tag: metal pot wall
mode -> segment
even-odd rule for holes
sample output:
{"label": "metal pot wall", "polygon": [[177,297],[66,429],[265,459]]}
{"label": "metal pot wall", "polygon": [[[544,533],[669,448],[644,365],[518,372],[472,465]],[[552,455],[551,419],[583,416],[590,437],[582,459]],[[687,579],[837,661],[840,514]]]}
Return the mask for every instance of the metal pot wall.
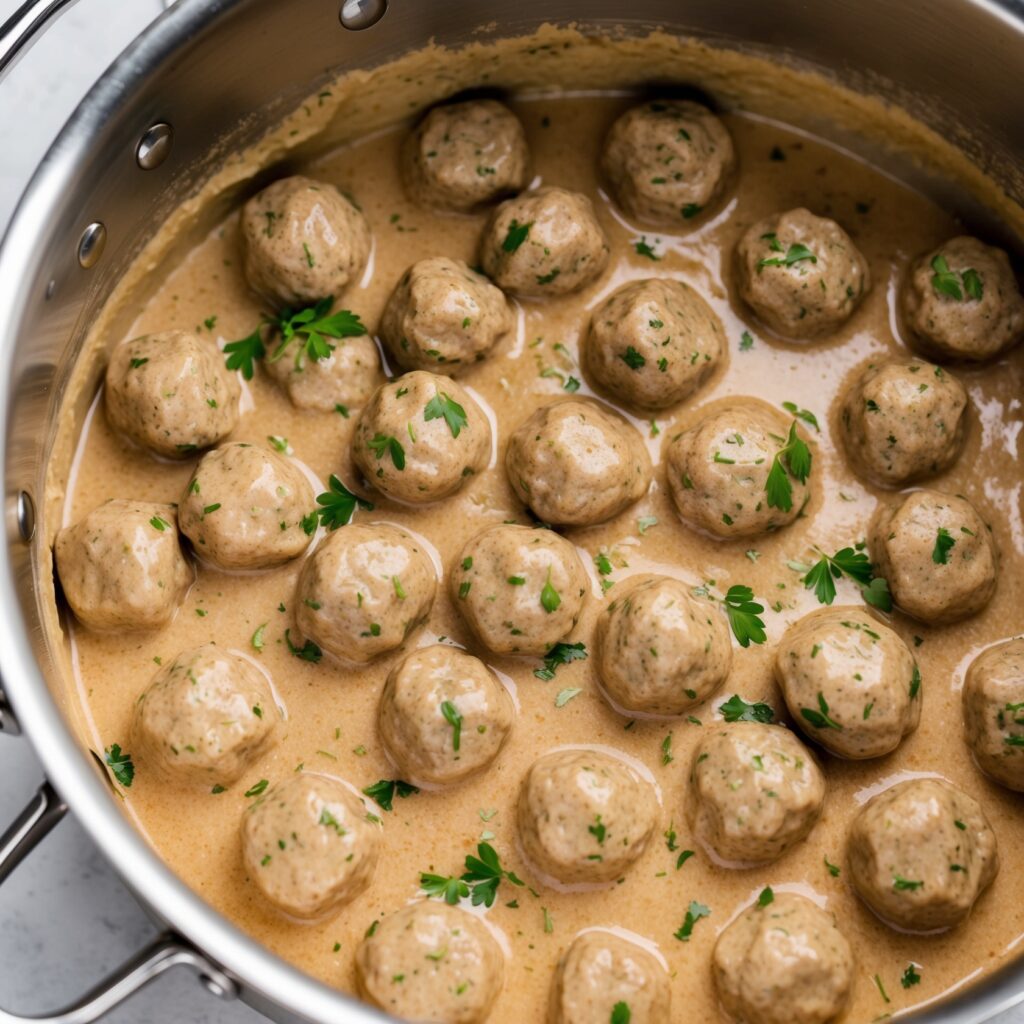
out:
{"label": "metal pot wall", "polygon": [[[63,392],[86,330],[126,266],[177,203],[197,190],[217,164],[212,155],[250,142],[327,78],[343,70],[382,63],[433,39],[450,47],[468,41],[484,22],[504,35],[526,35],[547,21],[640,32],[656,26],[763,55],[780,55],[897,102],[970,154],[1018,206],[1024,205],[1024,5],[973,0],[933,0],[925,7],[886,0],[775,0],[771,5],[738,0],[634,0],[627,10],[609,0],[345,0],[284,0],[181,0],[130,47],[86,97],[37,170],[0,249],[0,368],[6,405],[0,438],[3,455],[7,541],[0,555],[0,729],[27,733],[51,779],[0,842],[0,883],[69,807],[167,934],[73,1007],[46,1021],[91,1022],[152,977],[177,964],[192,967],[215,994],[239,997],[278,1021],[372,1021],[381,1016],[303,975],[249,939],[206,905],[167,869],[119,810],[102,770],[71,736],[59,670],[42,615],[51,570],[46,532],[36,521],[46,463],[62,407]],[[968,1024],[1024,1001],[1024,964],[1005,970],[951,1003],[915,1016],[915,1020]],[[0,32],[0,75],[16,59],[45,21],[73,0],[31,0]],[[0,1010],[0,1024],[23,1020]]]}

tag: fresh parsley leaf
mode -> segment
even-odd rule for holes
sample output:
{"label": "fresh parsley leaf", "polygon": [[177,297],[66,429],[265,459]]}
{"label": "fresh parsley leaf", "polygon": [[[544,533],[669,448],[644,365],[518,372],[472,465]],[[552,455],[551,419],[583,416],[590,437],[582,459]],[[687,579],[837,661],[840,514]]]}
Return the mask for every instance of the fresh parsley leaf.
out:
{"label": "fresh parsley leaf", "polygon": [[116,781],[125,788],[130,788],[134,779],[135,769],[130,754],[123,752],[119,744],[115,743],[105,750],[105,761]]}
{"label": "fresh parsley leaf", "polygon": [[457,878],[427,873],[422,873],[420,877],[420,886],[427,896],[441,896],[447,904],[455,906],[461,898],[469,897],[469,886],[463,881]]}
{"label": "fresh parsley leaf", "polygon": [[440,708],[443,717],[453,729],[453,736],[452,743],[454,752],[458,752],[460,748],[462,723],[464,718],[455,705],[450,700],[446,700],[441,703]]}
{"label": "fresh parsley leaf", "polygon": [[653,261],[660,261],[661,257],[657,255],[653,247],[647,241],[645,236],[642,236],[640,240],[634,242],[634,247],[637,254]]}
{"label": "fresh parsley leaf", "polygon": [[915,985],[919,984],[921,980],[921,976],[917,969],[917,966],[911,961],[906,968],[901,978],[901,984],[904,989],[908,989]]}
{"label": "fresh parsley leaf", "polygon": [[830,728],[841,732],[842,726],[833,720],[829,714],[829,706],[823,694],[819,692],[818,697],[819,710],[800,708],[800,715],[813,726],[818,729],[825,729]]}
{"label": "fresh parsley leaf", "polygon": [[983,285],[981,277],[975,269],[967,269],[961,272],[961,276],[967,296],[975,301],[980,301],[983,297]]}
{"label": "fresh parsley leaf", "polygon": [[767,501],[769,506],[788,512],[792,509],[792,488],[790,476],[802,483],[806,481],[811,469],[812,458],[810,450],[804,441],[798,435],[796,421],[793,421],[785,444],[775,455],[766,482]]}
{"label": "fresh parsley leaf", "polygon": [[329,479],[329,490],[317,496],[317,502],[320,507],[313,513],[327,529],[332,531],[349,523],[357,507],[370,512],[374,508],[373,504],[348,490],[338,477],[332,474]]}
{"label": "fresh parsley leaf", "polygon": [[367,442],[367,446],[374,454],[378,462],[388,453],[395,468],[400,471],[405,469],[405,454],[403,446],[394,436],[378,433]]}
{"label": "fresh parsley leaf", "polygon": [[443,418],[447,424],[453,438],[458,438],[461,431],[467,424],[465,409],[445,392],[438,392],[427,404],[424,410],[424,420],[428,421]]}
{"label": "fresh parsley leaf", "polygon": [[958,301],[963,301],[964,297],[960,282],[955,272],[951,271],[945,256],[940,253],[931,260],[931,267],[934,272],[931,281],[933,288],[938,295]]}
{"label": "fresh parsley leaf", "polygon": [[244,794],[245,797],[250,798],[260,795],[265,792],[269,785],[269,780],[265,779],[261,779],[247,790]]}
{"label": "fresh parsley leaf", "polygon": [[[780,266],[785,267],[790,267],[803,261],[808,261],[817,264],[817,257],[807,246],[801,243],[794,243],[789,246],[784,256],[768,257],[759,260],[756,267],[759,274],[764,267]],[[781,251],[781,246],[776,239],[770,247],[773,251]]]}
{"label": "fresh parsley leaf", "polygon": [[831,877],[839,877],[841,872],[840,867],[832,863],[824,856],[823,861]]}
{"label": "fresh parsley leaf", "polygon": [[739,350],[742,352],[750,351],[754,346],[754,339],[748,330],[744,330],[741,335]]}
{"label": "fresh parsley leaf", "polygon": [[421,791],[415,786],[401,780],[394,780],[383,779],[363,789],[362,792],[373,799],[384,811],[389,812],[393,811],[393,802],[395,795],[404,799]]}
{"label": "fresh parsley leaf", "polygon": [[554,678],[558,667],[579,660],[585,660],[588,656],[585,643],[581,641],[576,643],[558,642],[545,655],[543,668],[534,670],[534,675],[541,680],[548,681]]}
{"label": "fresh parsley leaf", "polygon": [[771,904],[774,900],[774,893],[771,887],[769,886],[763,889],[759,895],[757,902],[758,908],[763,908]]}
{"label": "fresh parsley leaf", "polygon": [[751,642],[758,644],[765,642],[766,636],[763,620],[759,616],[764,610],[764,606],[752,600],[754,596],[751,588],[743,585],[731,586],[722,600],[734,635],[742,648],[747,648]]}
{"label": "fresh parsley leaf", "polygon": [[526,884],[513,873],[502,868],[497,852],[488,842],[480,842],[477,848],[477,856],[467,855],[465,859],[465,871],[461,877],[462,881],[469,883],[472,889],[471,903],[475,906],[482,904],[489,908],[493,904],[498,886],[503,879],[514,885],[521,886]]}
{"label": "fresh parsley leaf", "polygon": [[897,874],[893,876],[893,889],[896,891],[916,891],[924,886],[924,880],[909,880]]}
{"label": "fresh parsley leaf", "polygon": [[947,564],[949,552],[957,542],[945,527],[939,527],[937,531],[936,539],[932,554],[932,561],[936,564]]}
{"label": "fresh parsley leaf", "polygon": [[891,610],[892,603],[887,581],[881,577],[875,577],[872,563],[866,554],[847,546],[831,556],[816,548],[821,557],[801,578],[806,588],[814,590],[819,603],[831,605],[836,597],[835,580],[845,576],[857,584],[866,603],[886,611]]}
{"label": "fresh parsley leaf", "polygon": [[629,1005],[622,1001],[615,1003],[612,1009],[610,1019],[610,1024],[630,1024],[631,1018],[631,1011]]}
{"label": "fresh parsley leaf", "polygon": [[265,631],[268,623],[264,622],[253,632],[251,639],[251,646],[258,651],[262,651],[265,645]]}
{"label": "fresh parsley leaf", "polygon": [[627,347],[624,354],[620,353],[619,358],[623,360],[629,368],[635,371],[641,369],[646,363],[646,358],[631,345]]}
{"label": "fresh parsley leaf", "polygon": [[270,357],[271,363],[280,360],[294,339],[301,339],[295,357],[296,366],[300,365],[303,354],[312,361],[328,358],[336,347],[325,339],[364,336],[368,331],[358,315],[344,309],[332,315],[327,315],[333,303],[333,297],[327,297],[314,305],[297,311],[286,309],[270,324],[281,334],[281,341]]}
{"label": "fresh parsley leaf", "polygon": [[769,705],[762,702],[748,703],[737,694],[735,694],[717,708],[727,722],[748,721],[769,724],[774,720],[774,709]]}
{"label": "fresh parsley leaf", "polygon": [[225,344],[224,349],[226,356],[226,365],[229,370],[240,371],[246,381],[252,380],[254,375],[254,362],[265,357],[266,352],[262,339],[262,323],[253,333],[245,338]]}
{"label": "fresh parsley leaf", "polygon": [[674,937],[681,941],[689,941],[695,925],[699,919],[710,916],[711,911],[707,906],[697,901],[691,901],[685,915],[684,920],[680,928],[674,933]]}
{"label": "fresh parsley leaf", "polygon": [[796,404],[790,401],[783,401],[781,407],[797,418],[811,425],[816,431],[820,432],[820,427],[815,414],[807,410],[799,408]]}
{"label": "fresh parsley leaf", "polygon": [[523,243],[527,238],[533,222],[520,225],[517,220],[513,219],[510,223],[506,236],[502,244],[503,251],[510,253],[515,252]]}
{"label": "fresh parsley leaf", "polygon": [[580,693],[582,692],[582,688],[564,688],[556,695],[554,703],[557,708],[563,707]]}
{"label": "fresh parsley leaf", "polygon": [[290,639],[290,629],[285,629],[285,638],[288,649],[295,656],[303,660],[316,664],[322,659],[322,651],[316,643],[309,639],[307,639],[301,648],[295,646]]}
{"label": "fresh parsley leaf", "polygon": [[159,516],[154,516],[149,521],[149,523],[156,531],[163,532],[170,528],[170,524],[165,520]]}

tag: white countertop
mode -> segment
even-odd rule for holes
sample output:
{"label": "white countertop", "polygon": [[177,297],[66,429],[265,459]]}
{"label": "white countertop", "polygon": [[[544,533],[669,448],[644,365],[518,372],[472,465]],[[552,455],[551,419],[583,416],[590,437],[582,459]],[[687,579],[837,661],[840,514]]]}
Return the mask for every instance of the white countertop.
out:
{"label": "white countertop", "polygon": [[[0,1007],[24,1013],[47,1013],[77,996],[143,946],[156,931],[74,820],[69,817],[15,873],[0,893]],[[5,225],[32,170],[86,88],[136,33],[161,12],[161,0],[85,0],[65,14],[0,87],[0,228]],[[264,1018],[239,1003],[220,1003],[202,989],[190,972],[175,969],[105,1018],[114,1024],[252,1024]],[[0,832],[18,814],[43,778],[27,741],[0,736]],[[1024,1024],[1024,1008],[1001,1017],[1000,1024]],[[17,8],[17,0],[0,0],[0,22]]]}

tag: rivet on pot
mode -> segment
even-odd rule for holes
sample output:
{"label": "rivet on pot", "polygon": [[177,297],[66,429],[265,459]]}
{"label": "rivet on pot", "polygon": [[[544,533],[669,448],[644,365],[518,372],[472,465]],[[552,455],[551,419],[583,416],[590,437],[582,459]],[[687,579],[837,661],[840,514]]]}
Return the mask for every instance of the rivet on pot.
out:
{"label": "rivet on pot", "polygon": [[355,31],[367,29],[379,22],[387,10],[388,5],[387,0],[343,0],[339,14],[340,22],[344,28]]}
{"label": "rivet on pot", "polygon": [[24,491],[20,491],[15,500],[15,518],[18,534],[21,540],[27,543],[31,540],[34,533],[35,521],[35,515],[34,504],[29,494]]}
{"label": "rivet on pot", "polygon": [[153,125],[145,131],[141,137],[136,150],[136,159],[139,167],[145,170],[153,170],[160,166],[166,159],[170,152],[173,141],[173,127],[164,121]]}
{"label": "rivet on pot", "polygon": [[100,258],[105,246],[107,236],[106,227],[99,221],[89,224],[81,235],[78,246],[78,261],[83,268],[88,269],[94,266]]}

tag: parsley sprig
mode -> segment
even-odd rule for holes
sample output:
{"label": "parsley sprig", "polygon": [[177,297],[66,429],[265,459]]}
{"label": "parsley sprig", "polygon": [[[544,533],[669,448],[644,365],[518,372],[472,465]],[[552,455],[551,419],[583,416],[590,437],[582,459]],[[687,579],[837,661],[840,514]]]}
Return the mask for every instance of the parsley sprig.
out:
{"label": "parsley sprig", "polygon": [[684,920],[680,928],[674,933],[674,937],[684,942],[689,941],[695,925],[699,919],[710,916],[711,912],[709,907],[697,901],[691,901],[685,915]]}
{"label": "parsley sprig", "polygon": [[318,495],[316,500],[320,507],[302,520],[302,526],[310,535],[316,527],[316,517],[327,529],[332,531],[349,523],[357,507],[370,512],[375,508],[372,503],[348,490],[338,477],[332,474],[329,479],[329,490]]}
{"label": "parsley sprig", "polygon": [[756,602],[751,588],[744,585],[733,585],[722,600],[733,634],[741,647],[746,648],[752,643],[759,644],[766,642],[766,634],[763,620],[759,617],[764,610],[764,606]]}
{"label": "parsley sprig", "polygon": [[793,503],[791,477],[804,484],[811,471],[812,457],[809,447],[797,434],[797,424],[795,419],[791,426],[788,437],[773,459],[765,487],[768,505],[786,512],[791,511]]}
{"label": "parsley sprig", "polygon": [[[884,577],[874,576],[874,567],[866,553],[857,551],[851,547],[845,547],[830,556],[816,546],[815,551],[821,556],[820,560],[809,567],[801,579],[807,589],[813,589],[819,602],[831,606],[836,596],[835,580],[845,576],[857,584],[866,603],[883,611],[892,611],[892,600],[887,581]],[[796,568],[799,563],[792,563]]]}
{"label": "parsley sprig", "polygon": [[980,275],[972,268],[959,272],[951,270],[944,255],[940,253],[931,260],[931,267],[934,272],[931,281],[933,288],[938,295],[961,302],[971,299],[979,302],[983,296],[983,285]]}
{"label": "parsley sprig", "polygon": [[493,905],[498,887],[503,879],[520,888],[526,884],[513,873],[502,868],[497,852],[488,842],[480,842],[477,847],[477,856],[467,855],[465,859],[465,871],[459,878],[422,873],[420,877],[420,887],[430,896],[442,896],[449,905],[456,905],[460,899],[470,897],[472,905],[477,906],[481,904],[488,908]]}
{"label": "parsley sprig", "polygon": [[463,407],[446,393],[439,391],[427,404],[424,410],[424,421],[429,421],[443,418],[447,424],[453,438],[458,438],[461,431],[467,424],[467,416]]}
{"label": "parsley sprig", "polygon": [[818,692],[818,710],[807,708],[800,708],[801,716],[815,728],[820,729],[833,729],[842,732],[842,726],[830,717],[830,708],[823,694]]}
{"label": "parsley sprig", "polygon": [[769,705],[762,702],[748,703],[736,693],[731,698],[717,707],[726,722],[748,721],[769,724],[774,720],[774,709]]}
{"label": "parsley sprig", "polygon": [[550,649],[544,657],[544,668],[534,670],[535,677],[544,681],[549,681],[554,679],[557,667],[579,660],[586,660],[588,655],[585,643],[581,641],[576,643],[558,642]]}
{"label": "parsley sprig", "polygon": [[131,786],[134,778],[135,768],[129,753],[123,752],[119,744],[115,743],[105,750],[105,761],[116,781],[127,789]]}
{"label": "parsley sprig", "polygon": [[396,795],[403,799],[420,792],[417,787],[402,780],[394,780],[382,779],[377,782],[364,788],[362,792],[373,799],[384,811],[391,812],[393,808],[393,801]]}
{"label": "parsley sprig", "polygon": [[389,455],[395,468],[400,471],[404,470],[406,462],[404,448],[397,438],[392,435],[385,435],[378,432],[373,438],[367,441],[367,446],[374,455],[378,461],[382,460],[385,454]]}
{"label": "parsley sprig", "polygon": [[[764,267],[789,267],[804,261],[809,261],[813,264],[817,264],[817,256],[804,243],[796,243],[789,245],[783,256],[766,257],[759,260],[756,266],[759,274]],[[768,247],[774,252],[782,252],[782,247],[773,233]],[[766,234],[763,238],[770,238]]]}

